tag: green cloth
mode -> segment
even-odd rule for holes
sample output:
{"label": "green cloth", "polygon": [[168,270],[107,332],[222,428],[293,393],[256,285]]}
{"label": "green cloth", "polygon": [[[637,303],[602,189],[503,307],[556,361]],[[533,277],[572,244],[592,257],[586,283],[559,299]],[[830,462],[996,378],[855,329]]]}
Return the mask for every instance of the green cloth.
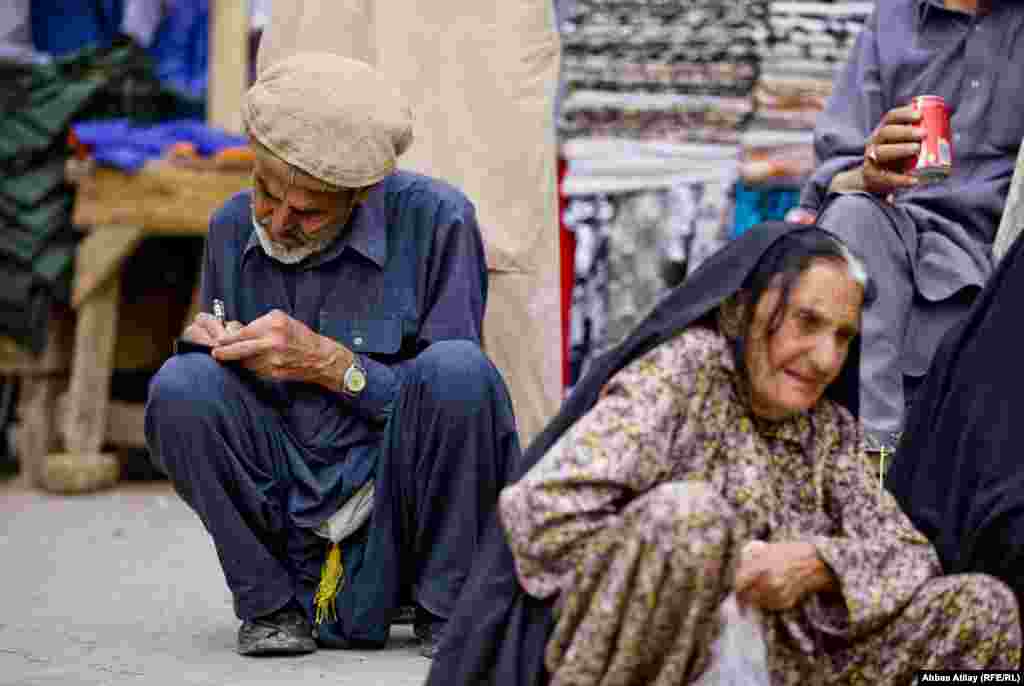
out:
{"label": "green cloth", "polygon": [[202,103],[166,87],[157,79],[154,65],[143,49],[129,41],[106,48],[89,47],[41,65],[0,66],[5,88],[0,95],[0,236],[0,336],[9,336],[37,353],[45,343],[48,313],[54,300],[65,301],[69,298],[77,234],[71,225],[74,188],[65,182],[64,171],[69,154],[67,139],[72,122],[109,118],[127,118],[141,124],[202,115]]}
{"label": "green cloth", "polygon": [[13,159],[20,154],[29,153],[34,156],[42,153],[53,144],[53,138],[31,123],[30,119],[17,112],[12,112],[0,118],[0,165]]}
{"label": "green cloth", "polygon": [[13,201],[22,208],[29,209],[39,205],[44,199],[65,185],[65,178],[64,174],[65,162],[64,157],[55,157],[44,161],[40,164],[18,175],[0,177],[0,194]]}

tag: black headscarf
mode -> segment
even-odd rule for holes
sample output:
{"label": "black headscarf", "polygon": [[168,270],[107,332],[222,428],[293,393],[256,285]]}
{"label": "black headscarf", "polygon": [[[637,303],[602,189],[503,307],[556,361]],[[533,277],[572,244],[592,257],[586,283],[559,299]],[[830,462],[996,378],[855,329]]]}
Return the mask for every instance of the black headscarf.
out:
{"label": "black headscarf", "polygon": [[[540,686],[548,681],[544,666],[544,651],[555,622],[551,610],[554,599],[536,599],[523,591],[516,577],[513,557],[497,517],[491,523],[432,666],[426,686],[492,684],[496,686]],[[779,240],[798,239],[805,232],[824,231],[820,228],[769,221],[752,228],[705,261],[684,283],[671,292],[621,344],[596,360],[552,421],[530,445],[519,464],[514,466],[506,481],[511,484],[523,476],[573,424],[594,406],[605,383],[627,364],[674,337],[690,325],[707,320],[726,299],[740,291],[763,260],[780,253]],[[859,348],[859,337],[852,343],[846,365],[826,393],[857,415]]]}
{"label": "black headscarf", "polygon": [[1017,356],[1022,345],[1017,334],[1022,312],[1021,297],[1024,292],[1024,241],[1018,240],[1005,256],[963,320],[945,335],[908,417],[905,431],[885,483],[917,528],[934,543],[945,573],[983,572],[1001,578],[1024,599],[1024,420],[1018,408],[1024,389],[1024,366]]}

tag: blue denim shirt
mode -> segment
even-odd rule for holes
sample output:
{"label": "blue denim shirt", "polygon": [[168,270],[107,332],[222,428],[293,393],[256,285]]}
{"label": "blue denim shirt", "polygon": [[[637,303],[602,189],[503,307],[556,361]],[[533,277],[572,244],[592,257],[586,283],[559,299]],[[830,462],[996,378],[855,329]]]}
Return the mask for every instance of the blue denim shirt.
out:
{"label": "blue denim shirt", "polygon": [[[252,224],[251,193],[236,194],[213,217],[208,235],[201,291],[201,307],[210,313],[215,297],[225,302],[226,319],[248,323],[278,308],[355,352],[367,372],[368,386],[354,399],[314,385],[294,382],[254,381],[266,400],[281,409],[309,472],[290,475],[300,485],[291,509],[299,522],[314,527],[331,514],[367,478],[378,453],[383,426],[388,419],[407,364],[432,343],[443,340],[464,339],[480,343],[487,291],[487,275],[483,244],[472,203],[460,191],[438,180],[407,172],[396,172],[377,185],[350,217],[347,229],[331,247],[295,266],[285,266],[264,254]],[[295,303],[291,305],[285,285],[288,278],[294,279]]]}

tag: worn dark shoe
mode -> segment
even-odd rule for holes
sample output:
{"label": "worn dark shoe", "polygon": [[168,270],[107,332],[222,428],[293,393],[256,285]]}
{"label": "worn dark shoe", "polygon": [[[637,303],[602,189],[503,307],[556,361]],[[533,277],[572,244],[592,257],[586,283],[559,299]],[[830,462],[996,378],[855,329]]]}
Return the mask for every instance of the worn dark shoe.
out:
{"label": "worn dark shoe", "polygon": [[415,613],[415,620],[413,624],[414,635],[420,640],[420,654],[432,660],[437,653],[440,641],[447,623],[444,619],[430,613],[421,607],[417,607]]}
{"label": "worn dark shoe", "polygon": [[312,635],[312,627],[305,615],[300,609],[291,604],[268,615],[243,622],[238,632],[237,652],[242,655],[294,655],[314,652],[317,647]]}

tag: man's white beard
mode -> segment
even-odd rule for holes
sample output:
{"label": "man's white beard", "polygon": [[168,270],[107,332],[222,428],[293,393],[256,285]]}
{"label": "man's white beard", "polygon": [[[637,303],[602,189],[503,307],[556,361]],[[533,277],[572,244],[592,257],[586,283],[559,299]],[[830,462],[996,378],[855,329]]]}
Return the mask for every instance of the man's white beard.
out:
{"label": "man's white beard", "polygon": [[285,246],[274,241],[261,223],[252,215],[252,222],[261,246],[265,253],[271,258],[285,264],[296,264],[310,256],[320,252],[330,245],[338,237],[345,224],[339,223],[324,230],[321,235],[311,242],[293,248]]}

